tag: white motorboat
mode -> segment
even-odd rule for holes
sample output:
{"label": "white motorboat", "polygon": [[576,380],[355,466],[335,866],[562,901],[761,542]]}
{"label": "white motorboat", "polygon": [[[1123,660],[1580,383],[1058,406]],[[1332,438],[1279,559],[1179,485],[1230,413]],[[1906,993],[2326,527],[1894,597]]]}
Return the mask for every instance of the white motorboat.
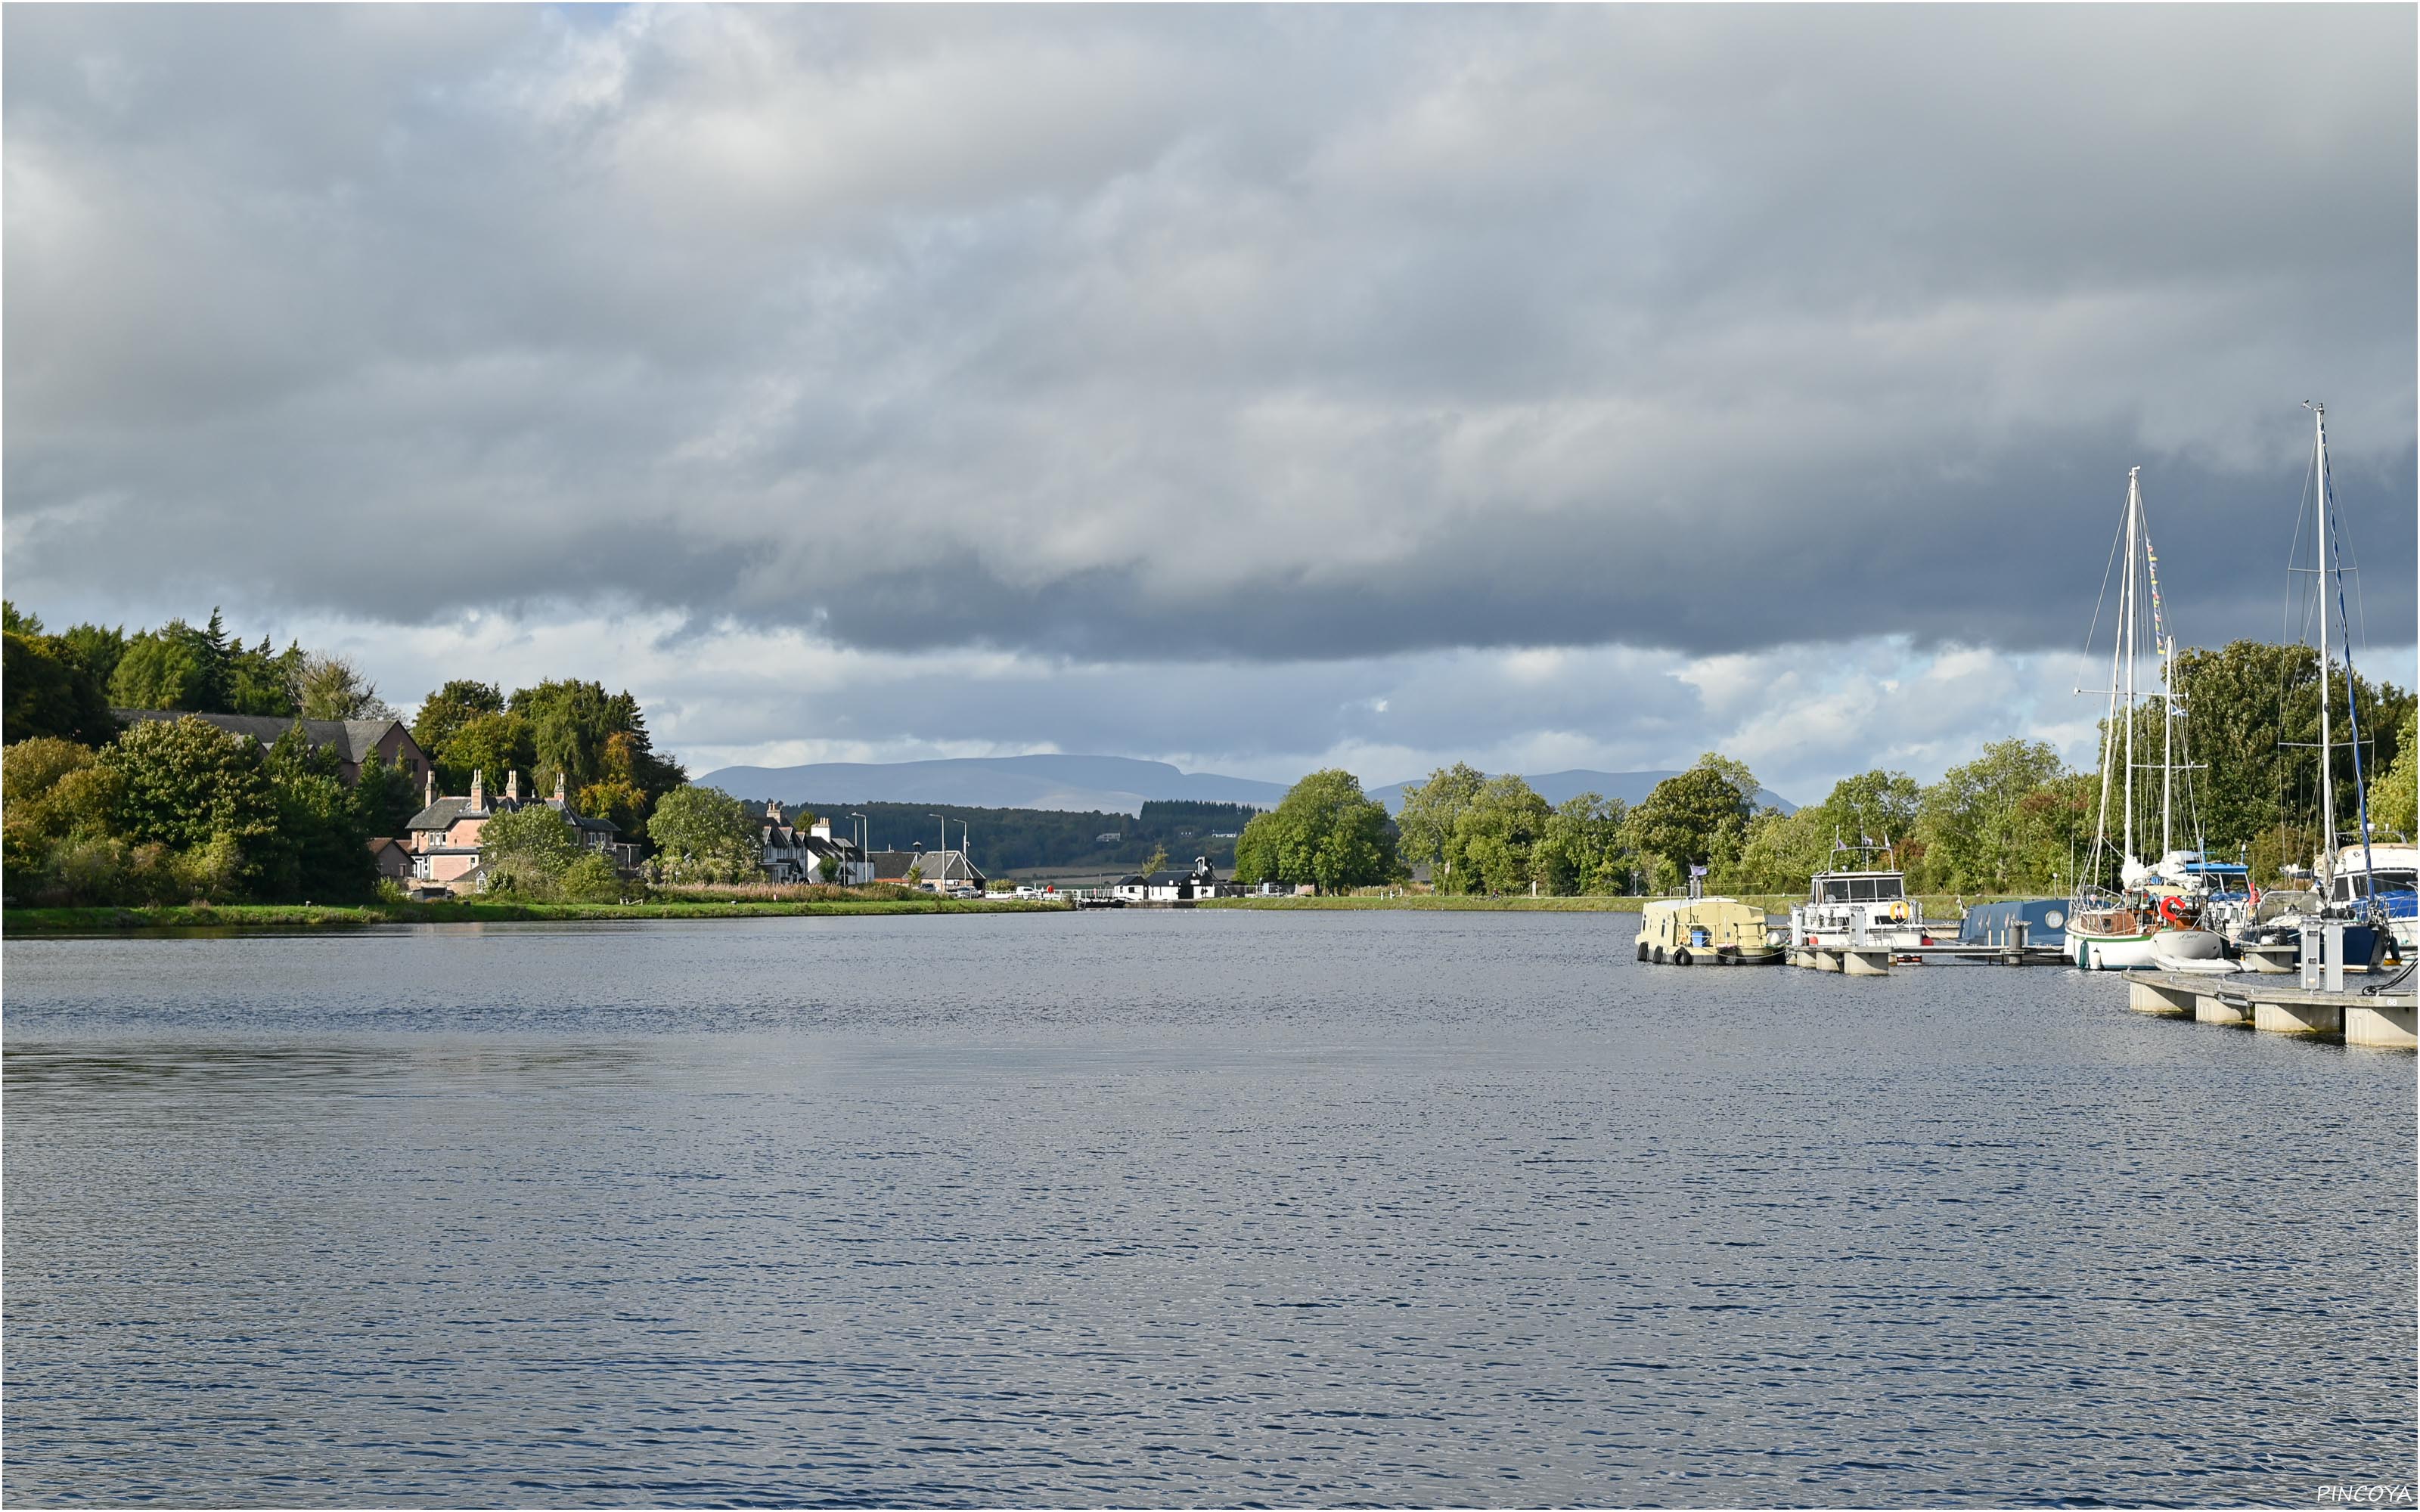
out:
{"label": "white motorboat", "polygon": [[2366,844],[2340,847],[2335,866],[2330,870],[2328,903],[2348,912],[2367,904],[2382,920],[2399,952],[2408,959],[2420,950],[2420,847],[2410,843],[2379,843],[2373,841]]}
{"label": "white motorboat", "polygon": [[[1919,910],[1906,893],[1904,873],[1893,867],[1873,868],[1850,865],[1819,872],[1811,876],[1807,900],[1791,910],[1788,938],[1792,951],[1823,946],[1912,949],[1931,943]],[[1836,840],[1833,856],[1852,856],[1862,860],[1877,852],[1888,856],[1888,845],[1848,844]]]}

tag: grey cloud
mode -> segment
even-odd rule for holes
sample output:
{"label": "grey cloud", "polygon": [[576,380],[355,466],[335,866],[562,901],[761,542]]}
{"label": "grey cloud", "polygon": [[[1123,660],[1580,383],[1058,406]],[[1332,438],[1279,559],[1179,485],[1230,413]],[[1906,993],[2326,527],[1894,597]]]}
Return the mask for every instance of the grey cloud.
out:
{"label": "grey cloud", "polygon": [[[2310,394],[2335,405],[2345,490],[2370,561],[2413,553],[2413,27],[2409,10],[2344,8],[1127,11],[16,8],[7,13],[8,542],[15,597],[174,589],[419,624],[474,608],[634,601],[898,649],[994,644],[1088,658],[1315,660],[1466,646],[1632,644],[1727,652],[1850,634],[2062,648],[2075,639],[2129,465],[2145,465],[2188,635],[2271,633]],[[2411,624],[2410,575],[2372,573],[2370,609]]]}

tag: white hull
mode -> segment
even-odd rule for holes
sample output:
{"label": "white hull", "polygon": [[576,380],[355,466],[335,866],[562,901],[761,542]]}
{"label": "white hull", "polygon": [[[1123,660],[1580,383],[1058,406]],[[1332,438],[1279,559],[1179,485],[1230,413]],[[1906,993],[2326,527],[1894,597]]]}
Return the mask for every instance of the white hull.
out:
{"label": "white hull", "polygon": [[2071,932],[2070,943],[2077,966],[2086,970],[2115,970],[2155,969],[2157,964],[2152,953],[2152,937],[2149,935],[2130,937],[2108,937],[2082,935]]}
{"label": "white hull", "polygon": [[2232,964],[2225,962],[2221,936],[2207,930],[2162,930],[2137,936],[2113,937],[2071,933],[2071,949],[2078,966],[2089,970],[2164,969],[2189,971],[2233,970]]}

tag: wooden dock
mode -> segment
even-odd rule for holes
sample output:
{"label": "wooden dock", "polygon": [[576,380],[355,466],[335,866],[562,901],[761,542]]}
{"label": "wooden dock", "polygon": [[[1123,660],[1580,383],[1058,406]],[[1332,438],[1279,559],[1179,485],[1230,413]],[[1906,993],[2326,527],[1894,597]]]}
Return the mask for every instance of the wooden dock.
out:
{"label": "wooden dock", "polygon": [[[1862,935],[1817,947],[1785,948],[1785,960],[1793,966],[1854,975],[1887,975],[1895,964],[1962,961],[2008,966],[2071,964],[2065,947],[2031,944],[2025,922],[2015,921],[2000,943],[1978,944],[1954,941],[1933,945],[1885,947],[1869,945]],[[1957,920],[1927,920],[1922,927],[1927,934],[1955,935],[1960,928]],[[1787,927],[1786,918],[1775,927]]]}
{"label": "wooden dock", "polygon": [[2404,1049],[2420,1048],[2420,1037],[2415,1037],[2415,1005],[2420,995],[2410,990],[2371,994],[2356,989],[2335,992],[2302,988],[2290,978],[2255,973],[2214,975],[2160,972],[2126,972],[2129,1008],[2142,1013],[2266,1031],[2341,1040],[2344,1043]]}

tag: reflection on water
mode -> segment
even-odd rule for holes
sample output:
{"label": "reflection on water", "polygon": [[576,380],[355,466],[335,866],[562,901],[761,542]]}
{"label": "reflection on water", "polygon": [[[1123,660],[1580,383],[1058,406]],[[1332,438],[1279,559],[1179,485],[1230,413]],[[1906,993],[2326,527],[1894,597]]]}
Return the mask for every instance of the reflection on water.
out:
{"label": "reflection on water", "polygon": [[1685,973],[1631,964],[1624,921],[1581,916],[1154,915],[380,932],[367,936],[8,943],[5,1433],[11,1501],[129,1503],[1819,1504],[2308,1501],[2317,1484],[2409,1478],[2414,1395],[2412,1060],[2129,1016],[2112,985],[2060,971],[1927,968],[1871,982],[1778,970]]}

